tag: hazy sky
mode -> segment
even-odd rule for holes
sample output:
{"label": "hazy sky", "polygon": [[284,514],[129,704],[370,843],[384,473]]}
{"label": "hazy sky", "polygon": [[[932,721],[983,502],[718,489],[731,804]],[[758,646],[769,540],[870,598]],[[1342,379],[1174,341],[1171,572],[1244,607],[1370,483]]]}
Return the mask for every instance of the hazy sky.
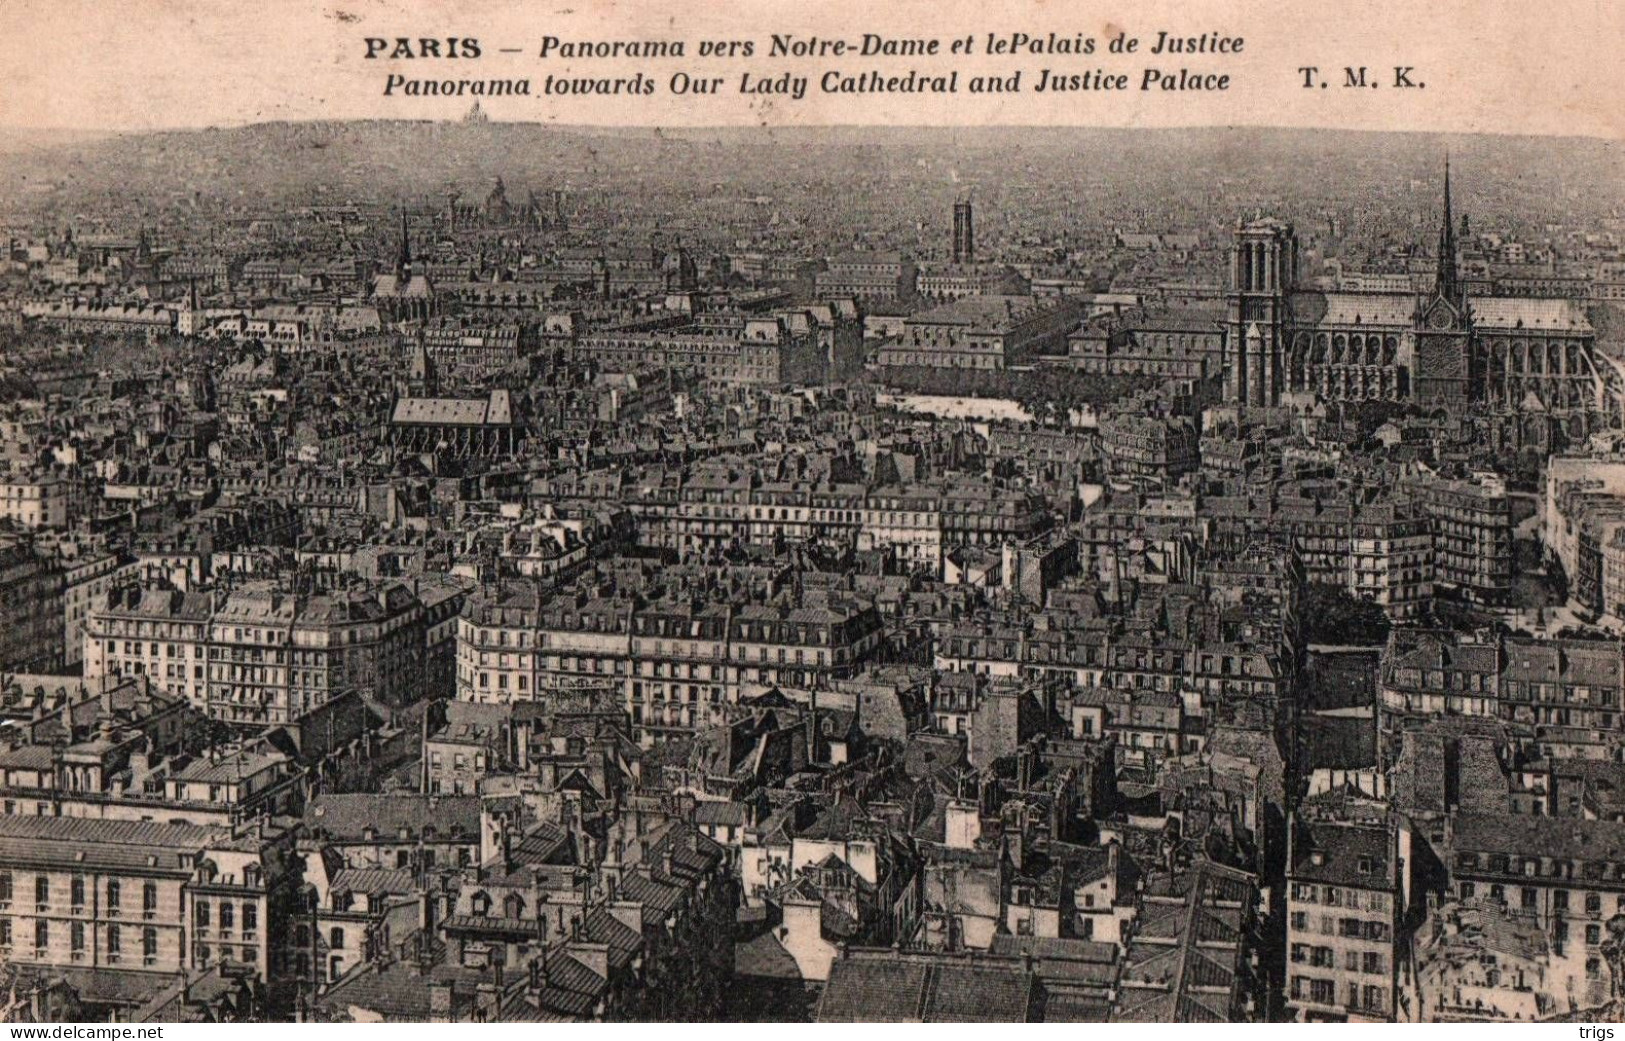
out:
{"label": "hazy sky", "polygon": [[[834,3],[822,0],[738,0],[729,4],[639,0],[310,0],[5,0],[0,6],[1,126],[127,130],[326,118],[448,118],[466,111],[471,99],[384,97],[386,76],[456,78],[528,77],[535,93],[546,75],[607,77],[644,69],[660,87],[652,98],[491,98],[483,106],[497,119],[640,125],[745,125],[757,123],[1191,125],[1210,123],[1625,136],[1625,65],[1616,56],[1625,34],[1625,5],[1606,0],[1255,0],[1222,3],[1199,0],[1019,0],[1003,6],[969,0]],[[952,38],[974,33],[978,53],[971,58],[774,60],[765,55],[768,33],[820,33],[855,40],[863,33]],[[1039,69],[1128,71],[1135,84],[1145,65],[1230,73],[1233,87],[1219,93],[1032,93]],[[817,92],[817,78],[826,69],[943,72],[958,63],[962,93],[952,96],[830,97]],[[987,32],[1109,36],[1120,30],[1142,37],[1142,54],[988,59],[982,52]],[[690,49],[684,59],[636,62],[540,60],[536,53],[547,34],[566,39],[683,39]],[[367,36],[477,36],[485,56],[473,61],[368,61],[363,58]],[[1246,38],[1239,57],[1145,55],[1158,28],[1187,36],[1209,31]],[[739,75],[766,77],[788,71],[814,79],[806,99],[761,101],[737,94]],[[1316,65],[1340,82],[1343,66],[1364,65],[1385,84],[1379,89],[1302,89],[1298,66]],[[1029,90],[1019,95],[970,95],[963,82],[979,72],[1021,69]],[[675,98],[666,88],[675,72],[725,77],[723,94]],[[705,39],[753,39],[759,52],[752,59],[700,59],[695,52]],[[1389,85],[1396,65],[1412,66],[1424,89],[1396,90]]]}

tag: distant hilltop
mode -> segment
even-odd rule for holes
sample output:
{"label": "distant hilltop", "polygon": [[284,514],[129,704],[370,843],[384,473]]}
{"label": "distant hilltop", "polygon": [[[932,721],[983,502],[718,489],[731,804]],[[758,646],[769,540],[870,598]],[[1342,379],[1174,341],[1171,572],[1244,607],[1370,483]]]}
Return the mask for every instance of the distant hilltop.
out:
{"label": "distant hilltop", "polygon": [[0,155],[16,152],[26,152],[55,148],[105,139],[114,135],[111,131],[56,128],[20,128],[0,126]]}
{"label": "distant hilltop", "polygon": [[1530,169],[1556,170],[1590,194],[1621,195],[1622,144],[1581,138],[1398,134],[1225,128],[1150,130],[1079,128],[612,128],[499,121],[471,108],[448,119],[269,122],[233,127],[117,133],[0,129],[0,197],[43,198],[108,193],[273,195],[314,185],[335,193],[439,193],[446,184],[485,180],[497,172],[532,184],[568,182],[612,189],[624,185],[708,186],[731,181],[761,187],[816,179],[843,183],[873,175],[884,165],[898,177],[947,179],[947,169],[978,168],[982,175],[1024,177],[1010,162],[1019,151],[1022,170],[1053,169],[1055,178],[1179,179],[1204,170],[1228,184],[1292,177],[1302,183],[1429,176],[1446,148],[1482,170],[1481,184],[1497,183],[1496,166],[1515,177]]}

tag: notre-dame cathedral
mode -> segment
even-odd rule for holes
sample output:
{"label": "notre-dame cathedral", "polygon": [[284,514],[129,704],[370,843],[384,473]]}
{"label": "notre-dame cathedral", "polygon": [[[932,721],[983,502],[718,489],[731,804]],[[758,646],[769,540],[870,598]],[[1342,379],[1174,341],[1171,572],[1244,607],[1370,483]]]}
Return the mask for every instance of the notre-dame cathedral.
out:
{"label": "notre-dame cathedral", "polygon": [[1299,245],[1292,225],[1272,218],[1237,223],[1232,253],[1224,372],[1226,399],[1236,405],[1271,406],[1294,403],[1372,400],[1550,416],[1573,435],[1620,424],[1622,373],[1619,363],[1596,350],[1595,334],[1582,301],[1486,295],[1470,299],[1460,275],[1447,163],[1434,286],[1426,293],[1322,292],[1298,287]]}

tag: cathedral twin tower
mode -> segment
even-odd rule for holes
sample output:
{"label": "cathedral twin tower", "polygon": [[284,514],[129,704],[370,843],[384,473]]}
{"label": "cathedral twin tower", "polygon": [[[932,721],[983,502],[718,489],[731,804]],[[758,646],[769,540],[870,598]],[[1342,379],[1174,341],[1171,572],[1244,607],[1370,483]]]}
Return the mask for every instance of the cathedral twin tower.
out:
{"label": "cathedral twin tower", "polygon": [[1300,249],[1292,225],[1271,219],[1237,223],[1231,257],[1229,317],[1226,335],[1225,398],[1236,405],[1277,406],[1289,375],[1284,369],[1288,351],[1285,344],[1289,294],[1296,288]]}
{"label": "cathedral twin tower", "polygon": [[1237,222],[1232,250],[1224,363],[1225,399],[1233,405],[1257,407],[1280,406],[1284,393],[1305,392],[1330,401],[1406,400],[1429,405],[1455,405],[1485,398],[1488,388],[1482,379],[1474,381],[1474,315],[1460,279],[1447,163],[1436,278],[1429,293],[1324,291],[1299,287],[1300,248],[1292,225],[1272,219]]}

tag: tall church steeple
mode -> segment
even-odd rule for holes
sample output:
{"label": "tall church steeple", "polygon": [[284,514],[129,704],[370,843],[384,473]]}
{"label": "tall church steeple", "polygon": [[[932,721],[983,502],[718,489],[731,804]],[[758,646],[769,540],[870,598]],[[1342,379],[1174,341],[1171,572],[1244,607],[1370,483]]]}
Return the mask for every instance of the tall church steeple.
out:
{"label": "tall church steeple", "polygon": [[1412,399],[1425,405],[1442,404],[1462,405],[1471,400],[1476,373],[1483,362],[1475,354],[1471,329],[1472,317],[1459,272],[1455,221],[1452,206],[1448,155],[1445,167],[1444,194],[1436,261],[1437,267],[1436,282],[1432,293],[1419,297],[1412,374]]}
{"label": "tall church steeple", "polygon": [[1447,154],[1445,162],[1443,208],[1437,259],[1436,294],[1459,305],[1462,295],[1459,281],[1456,236],[1452,210],[1449,159]]}
{"label": "tall church steeple", "polygon": [[397,264],[397,274],[403,279],[409,275],[412,261],[411,256],[406,213],[403,205],[401,212],[401,238]]}

